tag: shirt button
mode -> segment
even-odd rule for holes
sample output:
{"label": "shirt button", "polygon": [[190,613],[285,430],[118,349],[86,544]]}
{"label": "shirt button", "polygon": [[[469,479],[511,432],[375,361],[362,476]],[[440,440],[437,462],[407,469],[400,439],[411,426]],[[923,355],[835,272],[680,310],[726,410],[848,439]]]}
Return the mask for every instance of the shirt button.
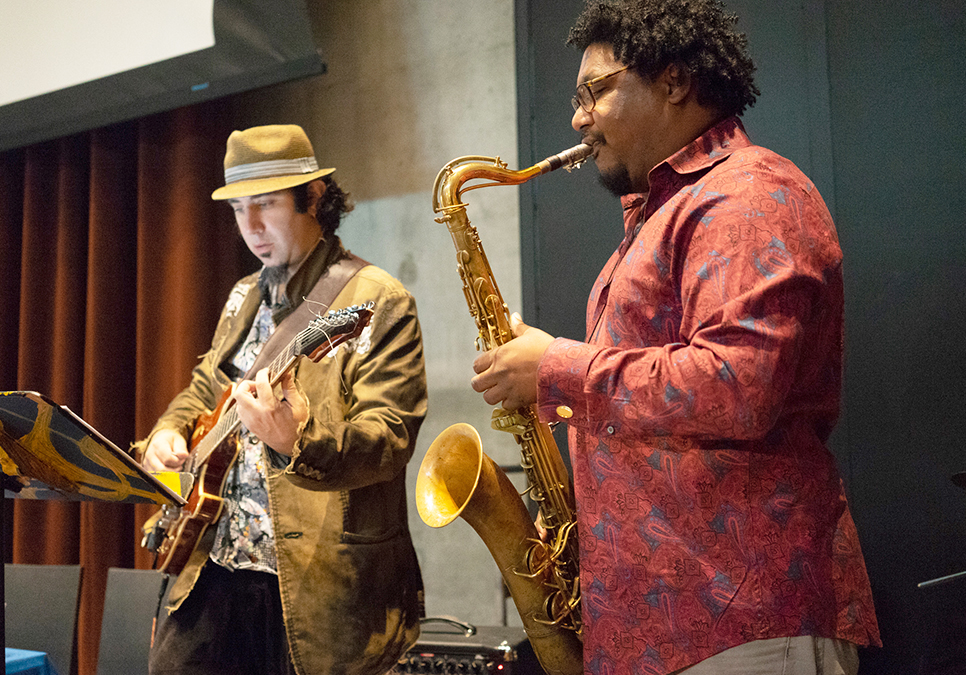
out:
{"label": "shirt button", "polygon": [[615,433],[615,429],[612,425],[608,425],[606,429],[606,430],[609,435],[613,435]]}
{"label": "shirt button", "polygon": [[573,412],[570,407],[565,405],[561,405],[556,408],[556,414],[560,417],[565,419],[569,419],[573,416]]}

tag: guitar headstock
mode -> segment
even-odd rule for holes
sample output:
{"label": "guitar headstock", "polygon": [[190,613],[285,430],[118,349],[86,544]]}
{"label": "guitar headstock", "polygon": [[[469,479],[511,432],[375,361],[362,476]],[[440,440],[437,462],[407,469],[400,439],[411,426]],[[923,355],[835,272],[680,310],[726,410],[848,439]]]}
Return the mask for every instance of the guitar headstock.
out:
{"label": "guitar headstock", "polygon": [[373,301],[337,310],[333,310],[312,320],[306,329],[300,332],[295,342],[295,354],[304,354],[314,361],[318,361],[324,355],[344,342],[359,336],[368,324],[373,314]]}

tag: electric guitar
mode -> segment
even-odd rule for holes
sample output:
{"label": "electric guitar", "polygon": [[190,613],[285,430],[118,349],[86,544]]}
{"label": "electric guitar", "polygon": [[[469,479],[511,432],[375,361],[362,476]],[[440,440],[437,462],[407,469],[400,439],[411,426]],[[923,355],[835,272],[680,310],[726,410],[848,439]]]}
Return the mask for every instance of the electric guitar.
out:
{"label": "electric guitar", "polygon": [[[155,568],[161,571],[177,575],[183,570],[207,528],[216,522],[222,511],[222,495],[227,476],[238,455],[240,421],[229,389],[224,394],[214,411],[202,414],[196,421],[189,444],[189,456],[182,470],[195,476],[191,491],[185,506],[166,505],[145,524],[143,545],[156,553]],[[273,388],[285,373],[293,367],[302,354],[316,362],[340,344],[360,335],[372,316],[372,302],[339,310],[335,310],[314,319],[289,344],[269,366],[269,378]]]}

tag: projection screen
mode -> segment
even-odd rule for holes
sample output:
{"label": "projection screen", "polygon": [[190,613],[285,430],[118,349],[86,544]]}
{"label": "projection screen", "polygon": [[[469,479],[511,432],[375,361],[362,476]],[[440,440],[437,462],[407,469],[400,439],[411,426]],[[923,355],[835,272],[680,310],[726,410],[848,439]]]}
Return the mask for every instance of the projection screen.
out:
{"label": "projection screen", "polygon": [[316,47],[303,0],[170,0],[149,3],[126,0],[46,0],[39,2],[0,0],[0,63],[5,64],[0,79],[0,151],[31,144],[221,96],[324,72],[326,66]]}

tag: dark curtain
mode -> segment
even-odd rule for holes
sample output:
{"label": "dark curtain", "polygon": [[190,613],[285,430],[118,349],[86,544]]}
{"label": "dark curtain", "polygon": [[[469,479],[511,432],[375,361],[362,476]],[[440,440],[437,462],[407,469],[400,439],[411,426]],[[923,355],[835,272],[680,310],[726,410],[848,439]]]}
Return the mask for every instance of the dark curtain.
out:
{"label": "dark curtain", "polygon": [[[226,139],[231,130],[229,101],[223,99],[3,153],[0,161],[0,390],[36,390],[67,406],[121,448],[146,435],[171,398],[187,384],[190,370],[207,349],[217,316],[234,281],[254,268],[254,262],[237,233],[228,207],[210,200],[211,191],[223,183],[222,164]],[[74,674],[95,675],[106,578],[109,566],[150,569],[152,558],[140,546],[140,526],[156,507],[89,502],[4,499],[4,561],[39,564],[81,564],[84,568]]]}

